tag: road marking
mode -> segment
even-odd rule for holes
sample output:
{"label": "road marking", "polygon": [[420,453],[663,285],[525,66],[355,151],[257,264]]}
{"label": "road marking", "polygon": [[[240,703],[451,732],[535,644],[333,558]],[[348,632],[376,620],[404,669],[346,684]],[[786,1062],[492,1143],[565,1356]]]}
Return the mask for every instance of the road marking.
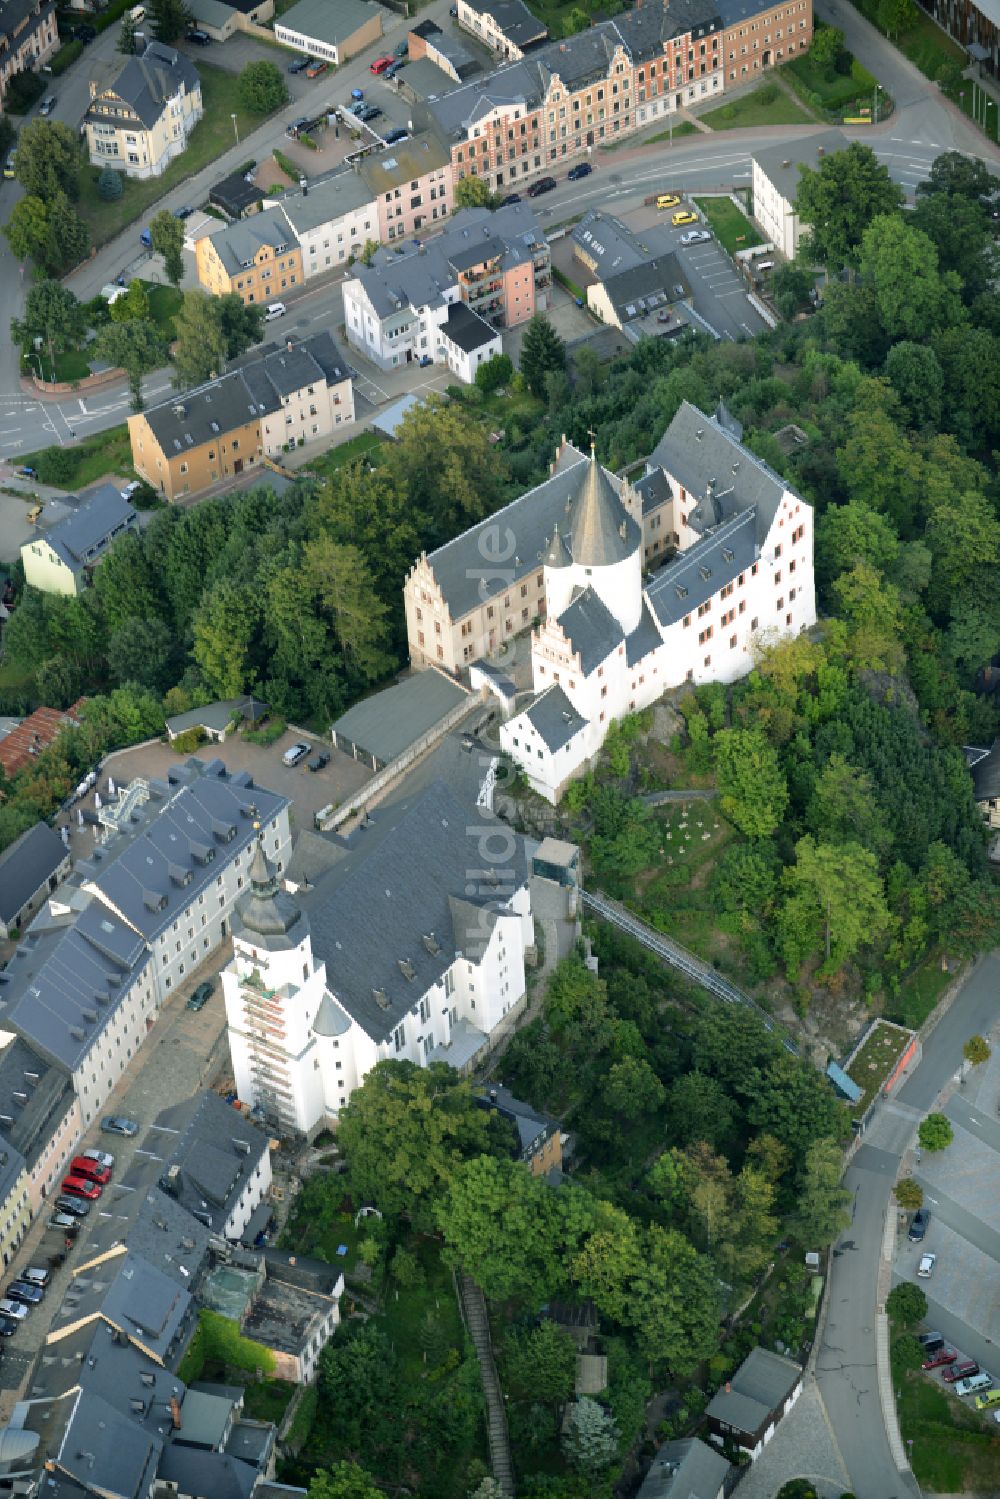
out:
{"label": "road marking", "polygon": [[86,406],[84,401],[82,398],[78,398],[78,405],[81,413],[85,415],[88,414]]}
{"label": "road marking", "polygon": [[926,1200],[934,1205],[938,1205],[938,1200],[928,1196]]}

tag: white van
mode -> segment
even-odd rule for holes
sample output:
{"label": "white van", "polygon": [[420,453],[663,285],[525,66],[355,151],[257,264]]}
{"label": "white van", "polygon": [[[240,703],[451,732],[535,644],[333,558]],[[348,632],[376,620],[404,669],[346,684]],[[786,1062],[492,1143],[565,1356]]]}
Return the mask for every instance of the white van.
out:
{"label": "white van", "polygon": [[993,1380],[991,1374],[984,1372],[979,1373],[961,1380],[955,1383],[952,1388],[954,1393],[960,1396],[975,1394],[991,1389],[993,1385]]}
{"label": "white van", "polygon": [[273,304],[269,304],[266,308],[264,320],[268,322],[284,316],[287,310],[285,306],[282,302],[277,302]]}
{"label": "white van", "polygon": [[129,12],[131,20],[137,25],[141,24],[145,19],[146,13],[144,5],[136,5]]}

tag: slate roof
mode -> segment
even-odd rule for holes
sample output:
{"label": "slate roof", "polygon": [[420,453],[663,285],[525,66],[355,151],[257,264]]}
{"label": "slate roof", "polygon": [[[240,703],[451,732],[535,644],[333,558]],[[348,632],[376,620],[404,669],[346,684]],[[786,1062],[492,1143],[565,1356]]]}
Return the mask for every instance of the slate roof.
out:
{"label": "slate roof", "polygon": [[476,1102],[484,1109],[498,1112],[513,1125],[522,1151],[529,1154],[534,1152],[553,1131],[558,1130],[558,1121],[552,1117],[538,1112],[501,1084],[492,1084],[476,1094]]}
{"label": "slate roof", "polygon": [[[0,33],[13,38],[19,26],[36,11],[37,0],[3,0],[0,4]],[[22,44],[25,38],[35,28],[31,27],[27,32],[22,32],[17,39],[18,45]],[[40,15],[46,14],[43,6]]]}
{"label": "slate roof", "polygon": [[287,30],[331,44],[344,43],[381,8],[360,0],[299,0],[276,20],[276,28]]}
{"label": "slate roof", "polygon": [[76,869],[148,942],[154,940],[195,898],[200,890],[212,886],[221,868],[256,838],[254,822],[267,823],[289,804],[287,798],[257,786],[247,772],[228,773],[220,759],[203,762],[193,757],[182,766],[172,766],[167,779],[150,781],[151,799],[134,809],[131,827],[92,852]]}
{"label": "slate roof", "polygon": [[753,509],[756,519],[757,545],[763,545],[788,486],[778,474],[736,439],[715,415],[708,417],[685,400],[649,458],[646,467],[659,466],[698,500],[687,518],[694,530],[706,531],[738,513]]}
{"label": "slate roof", "polygon": [[439,30],[427,37],[428,45],[446,59],[454,71],[457,80],[465,81],[483,72],[478,58],[465,43],[459,35]]}
{"label": "slate roof", "polygon": [[465,699],[471,708],[475,701],[463,686],[432,666],[427,669],[403,677],[393,685],[356,703],[332,725],[332,731],[339,740],[345,739],[388,765],[437,724],[454,708]]}
{"label": "slate roof", "polygon": [[588,676],[612,653],[625,637],[621,626],[592,587],[581,592],[556,620],[567,637],[573,651],[580,655],[583,675]]}
{"label": "slate roof", "polygon": [[[297,236],[328,223],[332,223],[366,205],[373,205],[373,195],[368,185],[358,173],[349,168],[337,172],[323,181],[310,185],[307,192],[291,193],[282,197],[280,208]],[[377,237],[377,223],[375,223],[373,237]]]}
{"label": "slate roof", "polygon": [[209,237],[225,269],[232,275],[237,275],[252,264],[262,247],[267,246],[280,253],[297,247],[299,241],[279,207],[257,213],[246,219],[237,220],[214,233]]}
{"label": "slate roof", "polygon": [[61,837],[45,822],[39,821],[16,839],[0,856],[0,922],[10,923],[48,881],[69,857]]}
{"label": "slate roof", "polygon": [[781,1406],[802,1378],[802,1367],[775,1353],[757,1346],[753,1349],[744,1362],[731,1377],[728,1386],[718,1391],[707,1408],[707,1416],[750,1435],[757,1434],[775,1411]]}
{"label": "slate roof", "polygon": [[[523,840],[515,838],[513,856],[495,871],[496,886],[483,868],[484,825],[496,822],[491,813],[479,808],[475,820],[440,780],[422,791],[372,811],[368,825],[344,841],[349,855],[318,881],[316,888],[301,899],[311,927],[316,958],[325,962],[330,993],[375,1041],[385,1041],[426,990],[441,980],[468,934],[466,926],[458,933],[450,899],[473,899],[483,910],[482,920],[490,923],[497,901],[506,901],[528,878]],[[469,897],[469,870],[476,870],[479,880]],[[403,963],[414,973],[412,979],[404,976]]]}
{"label": "slate roof", "polygon": [[547,37],[548,31],[544,23],[535,17],[523,0],[468,0],[470,8],[482,15],[489,15],[508,41],[522,50],[531,44]]}
{"label": "slate roof", "polygon": [[661,505],[669,501],[671,497],[671,489],[661,468],[657,468],[634,482],[633,486],[641,497],[643,515],[646,516]]}
{"label": "slate roof", "polygon": [[613,485],[608,471],[601,466],[593,453],[576,495],[568,519],[569,541],[574,563],[589,567],[613,565],[632,556],[641,544],[641,530],[633,518],[624,511],[618,492]]}
{"label": "slate roof", "polygon": [[7,1203],[11,1193],[26,1166],[25,1157],[6,1141],[0,1140],[0,1202]]}
{"label": "slate roof", "polygon": [[245,937],[253,945],[271,951],[290,950],[303,941],[308,932],[308,926],[294,897],[282,888],[268,863],[262,844],[258,841],[248,874],[250,888],[239,901],[233,917],[233,932]]}
{"label": "slate roof", "polygon": [[[453,622],[538,570],[549,547],[557,523],[562,534],[570,533],[573,505],[587,479],[590,460],[568,443],[561,453],[553,475],[489,517],[428,555],[428,561],[446,602]],[[495,549],[483,538],[487,530],[490,537],[496,534],[513,537],[514,557],[505,559],[503,580],[485,561]],[[608,485],[619,494],[621,482],[608,473]]]}
{"label": "slate roof", "polygon": [[172,1279],[130,1250],[126,1254],[87,1268],[74,1277],[52,1322],[52,1340],[58,1344],[60,1332],[71,1333],[82,1322],[100,1318],[146,1349],[154,1358],[165,1363],[176,1349],[176,1342],[192,1304],[190,1294]]}
{"label": "slate roof", "polygon": [[976,802],[984,802],[1000,796],[1000,738],[998,738],[988,752],[980,757],[971,767],[971,774]]}
{"label": "slate roof", "polygon": [[575,709],[560,685],[554,684],[536,698],[525,714],[551,753],[555,753],[585,728],[588,722]]}
{"label": "slate roof", "polygon": [[191,61],[172,47],[152,40],[142,55],[127,58],[112,84],[99,92],[87,111],[87,118],[98,120],[109,118],[97,106],[120,99],[129,107],[129,111],[120,111],[120,118],[124,121],[134,114],[148,130],[161,118],[168,101],[182,88],[189,94],[200,90],[201,84],[197,70]]}
{"label": "slate roof", "polygon": [[463,301],[450,304],[442,330],[442,334],[466,353],[470,353],[489,344],[500,341],[500,333],[477,315]]}
{"label": "slate roof", "polygon": [[663,644],[663,638],[647,600],[644,596],[639,624],[625,639],[627,663],[629,667],[635,666]]}
{"label": "slate roof", "polygon": [[237,713],[252,724],[267,716],[269,705],[250,694],[231,699],[212,702],[166,719],[166,725],[169,735],[173,737],[192,728],[201,728],[215,732],[224,732]]}
{"label": "slate roof", "polygon": [[147,1432],[124,1416],[105,1400],[83,1389],[79,1394],[61,1446],[55,1457],[56,1466],[66,1472],[90,1493],[95,1492],[111,1495],[138,1495],[150,1492],[163,1446],[163,1439]]}
{"label": "slate roof", "polygon": [[603,286],[621,323],[630,322],[650,311],[691,295],[690,285],[666,231],[656,225],[636,233],[614,216],[592,209],[572,231],[574,243],[593,265],[592,271]]}
{"label": "slate roof", "polygon": [[5,1043],[0,1050],[0,1137],[24,1157],[30,1171],[48,1148],[56,1129],[72,1106],[73,1094],[71,1080],[64,1069],[51,1063],[21,1037],[4,1033],[0,1038]]}
{"label": "slate roof", "polygon": [[208,1451],[186,1446],[178,1442],[171,1442],[164,1449],[156,1475],[163,1483],[176,1485],[176,1492],[182,1494],[211,1495],[213,1499],[250,1499],[258,1474],[256,1468],[224,1452]]}
{"label": "slate roof", "polygon": [[[752,160],[775,187],[789,201],[795,200],[800,180],[799,164],[817,168],[821,159],[820,151],[827,155],[846,149],[851,143],[840,129],[828,129],[777,144],[763,146],[753,152]],[[720,0],[720,4],[733,6],[745,3],[753,4],[753,0]],[[764,7],[754,4],[751,14],[757,14]],[[725,24],[730,25],[743,18],[738,16]]]}
{"label": "slate roof", "polygon": [[209,202],[220,207],[233,218],[238,218],[254,205],[263,201],[266,194],[253,182],[247,180],[247,174],[242,171],[237,171],[220,180],[209,192]]}
{"label": "slate roof", "polygon": [[143,1150],[160,1158],[163,1163],[158,1184],[199,1222],[219,1235],[268,1151],[268,1136],[249,1122],[247,1116],[228,1105],[214,1092],[207,1090],[190,1099],[160,1112],[143,1145]]}
{"label": "slate roof", "polygon": [[697,1438],[664,1443],[657,1452],[635,1499],[716,1499],[731,1465],[724,1456]]}
{"label": "slate roof", "polygon": [[647,585],[644,595],[660,627],[665,628],[684,618],[717,593],[720,588],[750,567],[758,555],[755,533],[755,513],[751,509],[720,526],[659,569]]}
{"label": "slate roof", "polygon": [[137,513],[129,502],[123,499],[117,487],[112,484],[103,484],[81,496],[79,506],[54,526],[41,533],[42,539],[48,543],[62,563],[75,574],[94,564],[118,536],[138,523]]}
{"label": "slate roof", "polygon": [[78,1384],[91,1396],[100,1400],[152,1436],[165,1436],[170,1427],[169,1404],[171,1398],[185,1400],[185,1386],[177,1377],[131,1343],[116,1340],[113,1329],[104,1321],[87,1323],[75,1332],[43,1352],[34,1370],[26,1394],[29,1399],[56,1398],[69,1392]]}

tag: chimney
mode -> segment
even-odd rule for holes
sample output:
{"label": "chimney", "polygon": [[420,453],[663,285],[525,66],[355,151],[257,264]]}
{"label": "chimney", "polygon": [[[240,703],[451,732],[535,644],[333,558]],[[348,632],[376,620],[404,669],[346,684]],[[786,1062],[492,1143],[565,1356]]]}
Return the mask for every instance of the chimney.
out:
{"label": "chimney", "polygon": [[730,1382],[726,1380],[725,1387],[725,1393],[731,1393],[732,1387]]}
{"label": "chimney", "polygon": [[292,352],[294,347],[293,339],[290,337],[286,339],[286,348],[288,352]]}
{"label": "chimney", "polygon": [[181,1408],[176,1396],[171,1395],[169,1404],[171,1416],[172,1426],[174,1430],[180,1430],[182,1426]]}

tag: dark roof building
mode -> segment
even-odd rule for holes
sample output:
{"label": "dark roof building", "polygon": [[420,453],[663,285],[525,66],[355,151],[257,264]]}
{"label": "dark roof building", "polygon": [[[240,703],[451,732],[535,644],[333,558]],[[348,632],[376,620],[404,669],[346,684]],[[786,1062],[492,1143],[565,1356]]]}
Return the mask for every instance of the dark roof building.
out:
{"label": "dark roof building", "polygon": [[473,708],[475,701],[464,687],[443,672],[430,668],[402,678],[392,686],[358,702],[336,721],[331,730],[334,744],[342,751],[368,763],[377,770],[394,761],[427,735],[432,735],[462,707]]}
{"label": "dark roof building", "polygon": [[447,316],[441,330],[443,336],[466,354],[471,354],[480,349],[499,340],[497,331],[476,314],[462,301],[452,303],[449,307]]}
{"label": "dark roof building", "polygon": [[230,727],[236,722],[246,721],[252,727],[269,713],[269,705],[249,694],[237,698],[213,702],[166,719],[167,736],[171,741],[179,735],[193,729],[201,729],[208,738],[216,742],[224,742]]}
{"label": "dark roof building", "polygon": [[116,122],[127,125],[134,117],[148,130],[155,126],[172,98],[182,89],[189,93],[200,92],[200,79],[194,64],[182,53],[157,41],[151,41],[141,56],[127,57],[110,87],[98,93],[98,85],[91,83],[92,102],[87,114],[88,119],[104,121],[116,118],[111,109],[114,100],[120,100],[126,108],[120,112]]}
{"label": "dark roof building", "polygon": [[525,1102],[515,1096],[500,1083],[490,1085],[478,1093],[476,1100],[480,1107],[503,1118],[512,1128],[515,1153],[519,1159],[529,1164],[540,1175],[561,1164],[561,1132],[558,1120],[538,1112]]}
{"label": "dark roof building", "polygon": [[29,918],[69,871],[71,857],[60,835],[44,822],[40,821],[25,832],[0,855],[0,936],[9,937]]}
{"label": "dark roof building", "polygon": [[247,173],[239,171],[226,177],[216,184],[209,192],[209,202],[220,209],[232,219],[244,218],[259,211],[265,197],[264,192],[249,178]]}
{"label": "dark roof building", "polygon": [[0,1050],[0,1137],[23,1157],[30,1177],[48,1150],[54,1137],[73,1106],[73,1092],[71,1080],[65,1069],[51,1063],[19,1036],[13,1036]]}
{"label": "dark roof building", "polygon": [[523,0],[464,0],[459,12],[459,21],[491,45],[522,54],[530,48],[540,45],[548,36],[548,27],[534,15]]}
{"label": "dark roof building", "polygon": [[664,1443],[657,1452],[635,1499],[722,1499],[725,1480],[731,1466],[726,1458],[696,1438]]}
{"label": "dark roof building", "polygon": [[649,314],[689,299],[692,292],[685,273],[665,231],[656,226],[639,232],[632,231],[619,220],[598,210],[591,210],[573,230],[574,253],[596,279],[587,289],[588,305],[606,322],[621,329]]}
{"label": "dark roof building", "polygon": [[[47,580],[44,570],[35,567],[36,548],[49,548],[57,563],[76,579],[95,566],[118,537],[138,527],[138,514],[114,484],[102,484],[82,494],[76,508],[50,528],[34,534],[21,548],[27,582],[46,591],[57,591],[54,580]],[[59,586],[58,591],[69,592],[69,588]]]}
{"label": "dark roof building", "polygon": [[728,1440],[756,1456],[769,1438],[771,1430],[793,1405],[801,1391],[803,1371],[799,1365],[771,1351],[757,1347],[712,1399],[706,1411],[710,1433],[717,1440]]}
{"label": "dark roof building", "polygon": [[143,1150],[162,1161],[159,1184],[163,1192],[180,1204],[193,1218],[219,1236],[239,1237],[244,1222],[263,1194],[261,1183],[265,1164],[269,1181],[269,1137],[212,1091],[207,1091],[161,1112],[145,1140]]}

